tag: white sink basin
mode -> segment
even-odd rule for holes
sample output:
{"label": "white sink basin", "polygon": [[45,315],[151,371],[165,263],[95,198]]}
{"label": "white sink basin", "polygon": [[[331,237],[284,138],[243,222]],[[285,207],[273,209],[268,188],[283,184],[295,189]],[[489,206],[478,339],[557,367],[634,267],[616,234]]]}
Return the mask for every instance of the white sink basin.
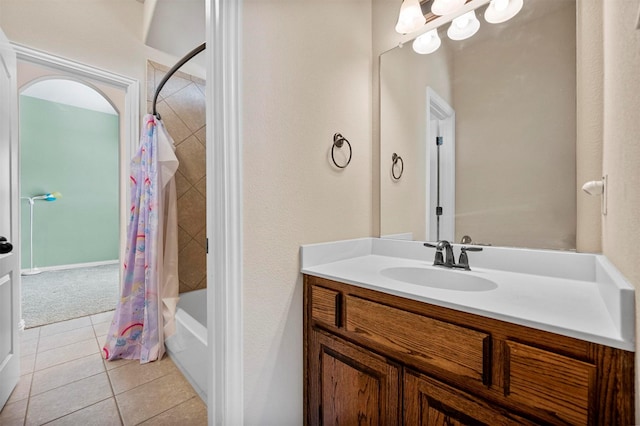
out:
{"label": "white sink basin", "polygon": [[[472,271],[452,270],[430,265],[434,255],[433,250],[426,249],[421,241],[406,241],[375,238],[364,238],[302,246],[301,252],[301,269],[304,274],[341,282],[414,300],[509,322],[629,351],[635,351],[635,289],[613,265],[602,255],[545,250],[487,247],[470,257]],[[460,246],[455,245],[456,255]]]}
{"label": "white sink basin", "polygon": [[471,292],[492,290],[498,287],[496,283],[487,279],[468,274],[464,272],[443,269],[412,267],[394,267],[381,270],[380,274],[388,278],[412,284],[447,290]]}

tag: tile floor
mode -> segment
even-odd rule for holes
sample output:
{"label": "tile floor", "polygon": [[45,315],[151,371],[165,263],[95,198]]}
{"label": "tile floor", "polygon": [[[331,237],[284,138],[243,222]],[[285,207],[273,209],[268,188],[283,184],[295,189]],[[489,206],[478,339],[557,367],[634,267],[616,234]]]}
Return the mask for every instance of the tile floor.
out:
{"label": "tile floor", "polygon": [[109,312],[24,330],[21,345],[21,379],[4,408],[0,413],[0,426],[25,425],[105,425],[207,425],[207,407],[167,355],[163,360],[143,365],[131,360],[122,360],[107,362],[102,360],[101,349],[113,312]]}

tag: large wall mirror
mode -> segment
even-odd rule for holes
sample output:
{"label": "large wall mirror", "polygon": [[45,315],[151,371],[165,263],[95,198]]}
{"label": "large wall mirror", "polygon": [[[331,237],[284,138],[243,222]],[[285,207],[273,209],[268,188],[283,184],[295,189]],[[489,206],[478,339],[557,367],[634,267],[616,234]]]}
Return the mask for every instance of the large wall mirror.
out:
{"label": "large wall mirror", "polygon": [[[460,41],[450,40],[446,34],[448,24],[438,30],[443,45],[434,53],[423,55],[416,53],[409,43],[386,52],[380,57],[381,163],[381,236],[420,240],[445,239],[458,242],[466,235],[475,243],[504,246],[568,250],[576,249],[576,8],[574,0],[525,0],[519,15],[502,24],[489,24],[483,18],[486,6],[475,11],[482,26],[473,37]],[[394,166],[392,159],[394,153],[403,159]],[[442,215],[436,215],[436,206],[442,207]]]}

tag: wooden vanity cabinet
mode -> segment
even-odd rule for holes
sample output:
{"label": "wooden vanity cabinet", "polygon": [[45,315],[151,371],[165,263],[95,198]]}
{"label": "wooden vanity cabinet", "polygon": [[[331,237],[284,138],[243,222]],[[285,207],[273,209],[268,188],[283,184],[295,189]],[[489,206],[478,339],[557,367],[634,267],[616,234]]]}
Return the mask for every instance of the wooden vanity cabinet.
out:
{"label": "wooden vanity cabinet", "polygon": [[437,381],[431,378],[412,371],[406,371],[404,378],[404,409],[403,420],[405,425],[428,426],[481,425],[501,426],[534,425],[535,423],[466,393]]}
{"label": "wooden vanity cabinet", "polygon": [[309,361],[309,368],[320,373],[309,376],[310,388],[319,390],[309,395],[311,406],[318,407],[311,417],[308,424],[315,425],[329,424],[336,425],[391,425],[400,423],[400,367],[379,356],[320,331],[312,331],[310,347],[314,355]]}
{"label": "wooden vanity cabinet", "polygon": [[305,423],[309,425],[479,425],[553,424],[572,425],[621,425],[634,423],[634,353],[391,295],[329,280],[304,275]]}

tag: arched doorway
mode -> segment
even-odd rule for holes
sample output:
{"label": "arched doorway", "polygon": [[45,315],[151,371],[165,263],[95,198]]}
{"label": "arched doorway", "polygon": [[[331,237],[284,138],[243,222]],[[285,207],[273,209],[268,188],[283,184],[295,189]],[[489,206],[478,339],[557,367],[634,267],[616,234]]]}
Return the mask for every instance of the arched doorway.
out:
{"label": "arched doorway", "polygon": [[103,312],[115,308],[119,284],[119,250],[120,246],[119,219],[119,154],[120,138],[119,113],[105,95],[90,84],[66,77],[38,78],[22,86],[19,98],[20,118],[21,248],[23,315],[27,328]]}

